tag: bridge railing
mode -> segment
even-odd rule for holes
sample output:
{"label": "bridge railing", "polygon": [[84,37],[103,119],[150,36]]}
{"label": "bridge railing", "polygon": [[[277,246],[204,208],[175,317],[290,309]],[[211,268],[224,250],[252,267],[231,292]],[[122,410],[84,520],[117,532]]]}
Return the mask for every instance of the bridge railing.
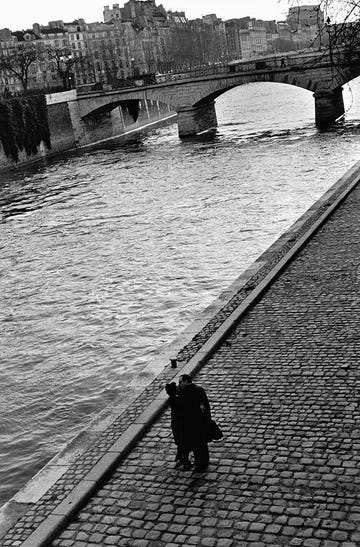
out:
{"label": "bridge railing", "polygon": [[200,77],[216,75],[221,74],[225,74],[229,72],[229,68],[228,63],[215,63],[215,64],[199,66],[190,68],[186,70],[179,72],[174,72],[162,74],[156,74],[155,76],[157,83],[165,83],[171,81],[176,81],[186,79],[190,79]]}
{"label": "bridge railing", "polygon": [[290,56],[288,53],[271,55],[253,59],[245,60],[235,60],[227,62],[197,67],[192,68],[186,71],[174,73],[160,74],[155,76],[157,83],[166,83],[172,81],[218,75],[264,70],[268,71],[272,70],[287,69],[295,67],[302,67],[306,68],[307,65],[317,63],[328,56],[328,52],[318,52],[310,51],[305,53],[301,52],[292,52]]}
{"label": "bridge railing", "polygon": [[[77,92],[86,93],[97,91],[109,91],[117,89],[130,88],[174,82],[198,78],[238,73],[236,74],[261,71],[268,71],[291,70],[300,71],[312,68],[318,68],[331,65],[336,66],[347,63],[346,51],[338,51],[330,56],[328,48],[320,51],[306,51],[284,52],[284,54],[275,54],[248,60],[235,60],[223,63],[217,63],[198,66],[179,72],[170,72],[162,74],[148,74],[140,76],[136,78],[129,78],[121,85],[96,84],[95,86],[86,86],[86,89],[79,88]],[[353,56],[353,62],[360,62],[360,53],[355,52]]]}

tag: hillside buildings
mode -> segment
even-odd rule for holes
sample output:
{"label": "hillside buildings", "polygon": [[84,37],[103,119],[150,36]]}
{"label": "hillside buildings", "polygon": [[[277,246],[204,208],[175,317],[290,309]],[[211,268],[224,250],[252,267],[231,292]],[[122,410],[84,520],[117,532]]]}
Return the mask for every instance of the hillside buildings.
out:
{"label": "hillside buildings", "polygon": [[129,81],[146,75],[174,71],[184,71],[192,67],[225,62],[235,59],[247,59],[284,51],[319,46],[324,26],[324,15],[318,6],[299,6],[290,8],[286,21],[265,21],[247,17],[223,21],[213,13],[194,20],[188,20],[185,13],[168,11],[161,5],[156,5],[155,0],[129,0],[123,4],[104,5],[103,22],[88,23],[81,19],[71,22],[53,21],[44,26],[35,23],[31,29],[23,31],[0,30],[0,94],[7,95],[34,89],[52,90],[86,86],[125,86]]}

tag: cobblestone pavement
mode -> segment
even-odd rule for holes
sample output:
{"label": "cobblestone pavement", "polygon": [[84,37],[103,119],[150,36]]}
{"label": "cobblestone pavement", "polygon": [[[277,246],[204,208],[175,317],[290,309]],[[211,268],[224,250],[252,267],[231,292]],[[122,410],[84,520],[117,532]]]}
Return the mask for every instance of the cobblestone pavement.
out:
{"label": "cobblestone pavement", "polygon": [[323,547],[355,547],[360,545],[360,411],[359,407],[360,385],[360,189],[357,188],[244,318],[194,379],[207,390],[215,418],[226,434],[222,442],[210,444],[210,466],[204,475],[173,469],[175,452],[170,429],[169,410],[161,416],[117,468],[114,474],[52,544],[53,547],[95,547],[106,545],[137,547],[167,547],[199,545],[207,547],[255,547],[278,546]]}
{"label": "cobblestone pavement", "polygon": [[[292,545],[330,547],[360,545],[357,461],[359,457],[360,433],[358,422],[357,326],[358,313],[360,223],[357,214],[360,197],[360,189],[355,189],[336,213],[247,315],[195,378],[208,390],[214,415],[224,430],[225,438],[221,443],[211,445],[211,462],[207,473],[201,475],[174,470],[174,448],[171,436],[168,411],[159,419],[119,466],[113,476],[53,543],[52,547],[115,545],[160,547],[177,545],[240,546]],[[129,407],[95,439],[90,448],[76,458],[62,475],[37,501],[11,504],[8,509],[23,513],[0,540],[1,547],[43,547],[58,526],[63,530],[62,514],[68,514],[75,490],[81,504],[101,460],[112,461],[114,447],[131,423],[135,423],[177,371],[167,366]],[[218,300],[225,305],[211,314],[209,323],[178,353],[179,371],[197,350],[203,352],[209,337],[261,281],[325,211],[329,211],[334,200],[359,177],[359,165],[346,175],[255,263],[251,273],[239,276],[247,283],[235,282],[235,292],[227,291]]]}

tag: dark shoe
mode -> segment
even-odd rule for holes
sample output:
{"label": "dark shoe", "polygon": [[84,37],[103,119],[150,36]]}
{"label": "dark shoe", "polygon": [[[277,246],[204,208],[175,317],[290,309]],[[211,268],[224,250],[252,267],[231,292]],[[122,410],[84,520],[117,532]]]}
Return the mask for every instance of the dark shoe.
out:
{"label": "dark shoe", "polygon": [[181,467],[182,463],[182,462],[178,460],[178,462],[177,460],[174,466],[174,469],[176,469],[180,467]]}
{"label": "dark shoe", "polygon": [[195,467],[194,470],[195,473],[205,473],[207,469],[207,466],[203,467]]}
{"label": "dark shoe", "polygon": [[190,461],[183,463],[183,470],[186,471],[190,470],[193,466],[193,465]]}

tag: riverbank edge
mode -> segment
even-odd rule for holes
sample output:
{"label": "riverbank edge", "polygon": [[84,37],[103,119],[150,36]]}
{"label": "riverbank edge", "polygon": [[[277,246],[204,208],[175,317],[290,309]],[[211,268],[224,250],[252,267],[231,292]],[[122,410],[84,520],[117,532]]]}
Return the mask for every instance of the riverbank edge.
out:
{"label": "riverbank edge", "polygon": [[[0,539],[57,483],[79,457],[93,446],[98,438],[132,406],[135,410],[122,432],[105,451],[99,451],[98,460],[77,484],[72,484],[70,492],[58,496],[59,503],[49,504],[49,510],[44,512],[42,522],[34,522],[28,526],[26,539],[20,544],[29,547],[46,545],[99,487],[104,480],[166,407],[167,397],[163,389],[164,381],[177,380],[181,374],[193,374],[205,363],[244,314],[250,309],[307,242],[325,222],[360,181],[360,162],[358,162],[329,189],[285,232],[211,304],[157,358],[148,365],[130,385],[126,399],[119,406],[107,409],[102,413],[41,470],[10,500],[0,510]],[[141,396],[150,384],[155,384],[151,398],[147,403],[137,415],[135,400]],[[170,368],[169,359],[177,358],[178,368]]]}
{"label": "riverbank edge", "polygon": [[66,146],[52,150],[45,150],[42,142],[37,156],[25,156],[25,151],[20,151],[20,162],[11,162],[6,165],[0,166],[0,173],[3,174],[16,172],[20,172],[30,166],[40,164],[45,164],[48,160],[52,161],[58,157],[63,157],[64,155],[84,150],[89,148],[98,146],[104,143],[119,140],[125,140],[130,136],[147,130],[153,127],[157,127],[171,122],[175,123],[177,117],[177,113],[170,110],[169,112],[162,114],[155,118],[142,122],[135,122],[129,126],[124,126],[122,130],[117,133],[110,136],[99,139],[82,144],[76,143],[71,147]]}

